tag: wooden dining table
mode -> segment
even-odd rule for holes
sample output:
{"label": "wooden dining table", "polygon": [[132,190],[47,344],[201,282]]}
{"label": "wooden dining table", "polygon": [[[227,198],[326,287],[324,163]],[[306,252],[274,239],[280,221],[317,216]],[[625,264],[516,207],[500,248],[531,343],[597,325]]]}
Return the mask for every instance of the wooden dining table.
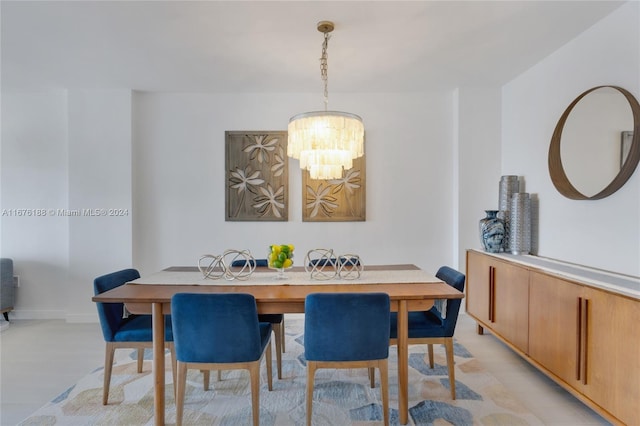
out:
{"label": "wooden dining table", "polygon": [[390,296],[391,310],[398,313],[397,329],[398,371],[398,406],[400,424],[408,424],[408,311],[428,310],[436,299],[460,299],[464,297],[462,293],[412,264],[367,266],[356,279],[342,279],[338,276],[327,280],[313,280],[303,267],[294,267],[285,273],[287,279],[276,279],[277,272],[271,270],[258,268],[244,280],[209,279],[195,267],[171,267],[92,297],[93,302],[112,303],[124,303],[128,311],[134,314],[151,314],[153,326],[154,425],[163,425],[165,420],[165,378],[164,315],[171,314],[171,297],[177,293],[215,293],[238,292],[251,294],[255,297],[258,310],[260,314],[289,313],[304,313],[305,298],[309,293],[326,292],[383,292]]}

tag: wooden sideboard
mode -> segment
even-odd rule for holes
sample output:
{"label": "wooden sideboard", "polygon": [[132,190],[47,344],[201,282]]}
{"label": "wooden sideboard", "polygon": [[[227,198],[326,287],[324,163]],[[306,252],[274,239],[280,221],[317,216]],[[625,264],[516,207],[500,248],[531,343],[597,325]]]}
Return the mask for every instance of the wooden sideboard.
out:
{"label": "wooden sideboard", "polygon": [[475,250],[467,250],[466,312],[477,321],[479,335],[487,329],[529,362],[614,424],[640,425],[640,328],[640,279],[606,272],[539,257],[487,253]]}

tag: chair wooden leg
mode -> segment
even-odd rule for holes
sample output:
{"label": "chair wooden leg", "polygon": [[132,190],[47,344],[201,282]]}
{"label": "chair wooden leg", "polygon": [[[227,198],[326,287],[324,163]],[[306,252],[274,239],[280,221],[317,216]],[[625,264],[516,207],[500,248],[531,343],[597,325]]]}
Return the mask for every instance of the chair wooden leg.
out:
{"label": "chair wooden leg", "polygon": [[433,344],[428,344],[428,355],[430,368],[433,369],[434,367],[434,357],[433,348]]}
{"label": "chair wooden leg", "polygon": [[281,324],[281,342],[282,353],[286,352],[285,351],[285,345],[286,335],[285,331],[284,314],[283,317]]}
{"label": "chair wooden leg", "polygon": [[369,369],[368,367],[368,373],[370,381],[370,386],[371,388],[375,388],[375,369],[374,367],[370,367]]}
{"label": "chair wooden leg", "polygon": [[103,405],[108,405],[108,400],[110,384],[115,348],[110,342],[106,342],[105,353],[104,377],[103,386]]}
{"label": "chair wooden leg", "polygon": [[[208,391],[209,390],[210,376],[210,371],[208,370],[203,370],[203,387],[204,391]],[[218,373],[219,375],[219,370]]]}
{"label": "chair wooden leg", "polygon": [[[260,361],[251,364],[249,367],[251,386],[252,415],[253,421],[253,426],[259,426],[259,410],[260,412],[259,402],[260,366]],[[269,346],[269,353],[271,349]]]}
{"label": "chair wooden leg", "polygon": [[178,361],[177,366],[177,388],[175,400],[176,408],[176,425],[180,426],[182,425],[184,406],[185,391],[186,385],[187,365]]}
{"label": "chair wooden leg", "polygon": [[[200,370],[203,374],[203,387],[204,391],[208,391],[210,386],[210,370]],[[221,381],[222,379],[222,370],[217,370],[217,381]]]}
{"label": "chair wooden leg", "polygon": [[283,327],[283,323],[279,323],[274,330],[275,338],[276,353],[277,369],[278,379],[282,379],[282,365],[283,331],[282,333]]}
{"label": "chair wooden leg", "polygon": [[266,368],[267,372],[268,390],[272,392],[272,348],[270,340],[266,349]]}
{"label": "chair wooden leg", "polygon": [[384,422],[385,426],[389,426],[389,395],[388,372],[388,359],[384,359],[379,362],[379,367],[381,379],[381,391],[383,410],[383,414]]}
{"label": "chair wooden leg", "polygon": [[455,384],[454,362],[453,339],[451,338],[445,338],[444,342],[446,351],[447,362],[449,379],[450,384],[450,388],[452,399],[454,400],[456,399]]}
{"label": "chair wooden leg", "polygon": [[142,373],[144,357],[144,348],[138,348],[137,351],[137,371],[138,373]]}
{"label": "chair wooden leg", "polygon": [[316,363],[313,361],[307,361],[307,379],[306,402],[306,421],[307,426],[311,426],[312,414],[312,407],[314,384],[314,380],[316,368]]}
{"label": "chair wooden leg", "polygon": [[172,343],[168,345],[170,346],[169,347],[171,359],[172,373],[173,383],[174,397],[174,399],[177,394],[177,360],[175,354],[175,347]]}

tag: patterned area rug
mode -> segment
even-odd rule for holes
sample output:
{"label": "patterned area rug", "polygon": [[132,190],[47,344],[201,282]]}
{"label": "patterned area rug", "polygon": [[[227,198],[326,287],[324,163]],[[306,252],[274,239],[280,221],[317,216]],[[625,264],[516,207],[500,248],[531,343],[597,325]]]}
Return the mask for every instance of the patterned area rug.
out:
{"label": "patterned area rug", "polygon": [[[410,346],[409,391],[409,425],[541,425],[542,423],[517,400],[461,345],[455,344],[455,367],[457,399],[451,401],[444,347],[434,346],[435,369],[429,368],[425,345]],[[143,374],[136,374],[135,351],[117,350],[108,406],[102,406],[103,367],[98,368],[21,423],[21,425],[153,425],[153,396],[151,362],[145,362]],[[382,424],[382,414],[378,370],[375,389],[370,388],[366,369],[342,370],[321,369],[316,374],[313,409],[313,425],[365,425]],[[303,319],[286,319],[286,352],[283,356],[283,380],[276,379],[275,354],[273,358],[273,390],[269,393],[266,382],[266,367],[261,369],[262,377],[260,393],[260,425],[305,425],[305,391],[306,375],[303,345]],[[221,382],[216,380],[216,373],[212,374],[210,390],[204,392],[201,372],[191,370],[188,376],[184,423],[196,425],[242,425],[251,423],[250,393],[248,371],[223,371]],[[398,424],[397,397],[397,350],[391,346],[389,363],[390,403],[391,424]],[[175,424],[175,408],[169,355],[166,359],[166,424]]]}

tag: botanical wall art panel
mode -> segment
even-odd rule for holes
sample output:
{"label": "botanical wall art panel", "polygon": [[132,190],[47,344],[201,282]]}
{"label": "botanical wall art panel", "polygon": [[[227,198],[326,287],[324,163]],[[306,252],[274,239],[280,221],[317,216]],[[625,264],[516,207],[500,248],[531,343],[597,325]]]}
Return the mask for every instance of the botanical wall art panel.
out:
{"label": "botanical wall art panel", "polygon": [[226,195],[225,199],[226,211],[226,221],[288,221],[288,158],[286,154],[287,131],[225,131],[225,137]]}
{"label": "botanical wall art panel", "polygon": [[302,184],[303,196],[303,221],[310,222],[366,221],[366,154],[353,161],[353,168],[344,171],[342,179],[318,180],[311,179],[308,171],[303,170],[303,180]]}

